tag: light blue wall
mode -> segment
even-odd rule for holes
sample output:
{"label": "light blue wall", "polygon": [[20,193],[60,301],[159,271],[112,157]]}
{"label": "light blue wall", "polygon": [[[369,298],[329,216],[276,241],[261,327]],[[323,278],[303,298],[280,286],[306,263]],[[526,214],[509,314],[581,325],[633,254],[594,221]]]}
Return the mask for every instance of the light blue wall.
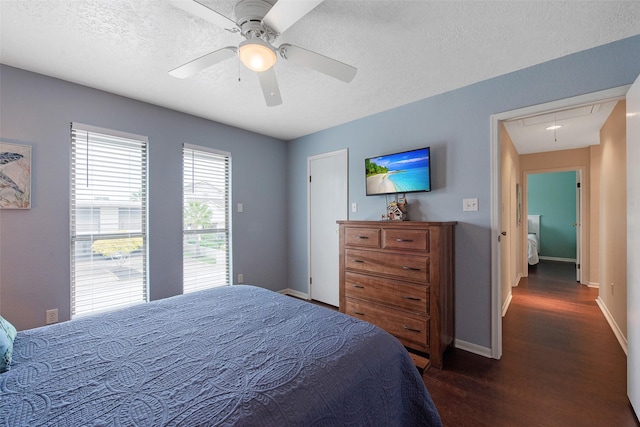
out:
{"label": "light blue wall", "polygon": [[[285,143],[259,135],[88,88],[4,66],[0,66],[0,137],[6,141],[33,145],[33,209],[26,211],[0,211],[0,311],[22,328],[43,324],[45,309],[58,307],[64,320],[69,311],[69,236],[68,213],[69,187],[69,123],[74,121],[148,136],[150,169],[149,226],[151,297],[156,299],[181,293],[181,221],[180,146],[185,141],[233,152],[233,203],[244,202],[244,214],[233,213],[234,271],[244,273],[245,280],[276,290],[288,287],[307,292],[306,174],[307,156],[349,148],[349,201],[358,203],[359,211],[351,219],[378,219],[385,207],[384,196],[368,197],[364,196],[364,157],[423,146],[432,146],[434,191],[409,197],[409,215],[414,220],[459,220],[456,232],[456,338],[484,347],[490,347],[490,160],[489,119],[491,114],[628,84],[640,73],[640,36],[638,36],[482,82]],[[479,212],[462,212],[462,198],[478,197]],[[267,171],[256,167],[267,159],[274,165]]]}
{"label": "light blue wall", "polygon": [[540,174],[530,174],[527,181],[528,195],[528,213],[534,215],[541,215],[540,224],[540,255],[549,257],[570,259],[575,260],[577,255],[576,227],[573,225],[576,221],[576,171],[571,171]]}
{"label": "light blue wall", "polygon": [[[292,141],[289,147],[289,209],[290,217],[289,240],[290,254],[289,287],[307,292],[306,175],[306,160],[308,156],[345,148],[349,150],[349,201],[358,203],[359,212],[349,214],[351,219],[377,220],[385,207],[385,196],[365,197],[364,178],[364,157],[430,145],[432,148],[434,190],[430,193],[408,195],[410,219],[431,221],[454,220],[460,222],[456,228],[456,286],[455,290],[456,338],[480,346],[490,348],[491,245],[490,220],[490,115],[502,112],[632,83],[640,72],[640,36],[631,38],[545,63],[423,100]],[[462,212],[462,198],[479,198],[479,212]]]}
{"label": "light blue wall", "polygon": [[45,309],[58,308],[61,321],[69,318],[70,306],[69,205],[70,185],[70,121],[149,136],[149,271],[151,299],[158,299],[182,293],[182,143],[186,142],[231,152],[233,204],[244,203],[244,213],[233,213],[233,266],[235,273],[244,273],[244,281],[275,290],[286,288],[287,242],[286,194],[281,190],[286,186],[287,152],[286,142],[52,78],[1,65],[0,72],[0,138],[5,141],[32,145],[32,210],[0,210],[0,312],[21,329],[44,324]]}

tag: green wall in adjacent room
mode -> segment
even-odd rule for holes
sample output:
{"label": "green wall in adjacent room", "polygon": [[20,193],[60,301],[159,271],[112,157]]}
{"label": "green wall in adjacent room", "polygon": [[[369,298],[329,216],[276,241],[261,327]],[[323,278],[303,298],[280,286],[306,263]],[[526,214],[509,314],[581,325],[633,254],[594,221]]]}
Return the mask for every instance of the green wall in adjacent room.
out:
{"label": "green wall in adjacent room", "polygon": [[532,174],[528,176],[528,215],[541,215],[540,224],[540,255],[545,257],[562,258],[575,260],[577,255],[576,229],[573,225],[576,221],[576,171],[561,172],[538,174]]}

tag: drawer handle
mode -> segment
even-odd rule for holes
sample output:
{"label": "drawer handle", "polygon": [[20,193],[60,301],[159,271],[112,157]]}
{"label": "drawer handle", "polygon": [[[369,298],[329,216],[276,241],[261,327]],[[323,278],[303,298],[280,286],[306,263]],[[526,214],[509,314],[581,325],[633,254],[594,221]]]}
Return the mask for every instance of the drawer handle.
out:
{"label": "drawer handle", "polygon": [[354,258],[353,262],[359,263],[363,263],[366,261],[355,259]]}
{"label": "drawer handle", "polygon": [[351,286],[355,288],[364,289],[365,287],[361,285],[351,284]]}
{"label": "drawer handle", "polygon": [[396,241],[399,242],[414,242],[414,240],[412,239],[407,239],[397,238]]}
{"label": "drawer handle", "polygon": [[358,239],[369,239],[369,237],[367,236],[357,236]]}
{"label": "drawer handle", "polygon": [[412,328],[406,325],[402,325],[403,329],[408,331],[420,333],[423,331],[416,329]]}
{"label": "drawer handle", "polygon": [[402,298],[409,300],[416,301],[421,301],[421,299],[419,298],[409,296],[405,295]]}
{"label": "drawer handle", "polygon": [[406,266],[401,267],[405,270],[412,271],[419,271],[422,269],[418,268],[417,268]]}
{"label": "drawer handle", "polygon": [[353,310],[352,313],[358,315],[363,316],[366,314],[364,313]]}

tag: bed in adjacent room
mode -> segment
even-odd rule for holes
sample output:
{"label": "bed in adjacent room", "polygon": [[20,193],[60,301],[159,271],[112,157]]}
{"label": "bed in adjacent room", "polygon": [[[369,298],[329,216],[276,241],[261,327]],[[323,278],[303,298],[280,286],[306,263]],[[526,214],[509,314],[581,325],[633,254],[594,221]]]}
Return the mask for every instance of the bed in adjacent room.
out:
{"label": "bed in adjacent room", "polygon": [[212,289],[143,304],[113,312],[91,316],[18,333],[13,344],[13,358],[10,370],[0,374],[0,424],[7,426],[142,425],[146,426],[193,425],[258,425],[262,426],[361,425],[441,425],[438,414],[420,375],[406,350],[393,336],[366,322],[334,311],[254,286],[238,285]]}
{"label": "bed in adjacent room", "polygon": [[535,265],[539,263],[539,259],[540,241],[539,237],[540,235],[540,215],[528,215],[528,253],[527,257],[529,265]]}
{"label": "bed in adjacent room", "polygon": [[528,265],[535,265],[539,263],[539,247],[538,238],[536,234],[530,233],[528,235]]}

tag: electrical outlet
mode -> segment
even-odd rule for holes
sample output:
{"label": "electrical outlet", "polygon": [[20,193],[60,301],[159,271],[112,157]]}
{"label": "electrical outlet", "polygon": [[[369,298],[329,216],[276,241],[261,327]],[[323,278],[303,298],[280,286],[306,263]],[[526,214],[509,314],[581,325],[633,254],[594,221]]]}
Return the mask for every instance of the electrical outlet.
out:
{"label": "electrical outlet", "polygon": [[239,283],[243,283],[244,279],[243,274],[241,273],[237,275],[237,282]]}
{"label": "electrical outlet", "polygon": [[51,310],[46,310],[46,324],[58,323],[58,309],[49,309]]}
{"label": "electrical outlet", "polygon": [[357,203],[353,202],[351,206],[351,211],[353,212],[357,212]]}
{"label": "electrical outlet", "polygon": [[478,199],[476,198],[472,198],[468,199],[463,199],[463,211],[478,211]]}

